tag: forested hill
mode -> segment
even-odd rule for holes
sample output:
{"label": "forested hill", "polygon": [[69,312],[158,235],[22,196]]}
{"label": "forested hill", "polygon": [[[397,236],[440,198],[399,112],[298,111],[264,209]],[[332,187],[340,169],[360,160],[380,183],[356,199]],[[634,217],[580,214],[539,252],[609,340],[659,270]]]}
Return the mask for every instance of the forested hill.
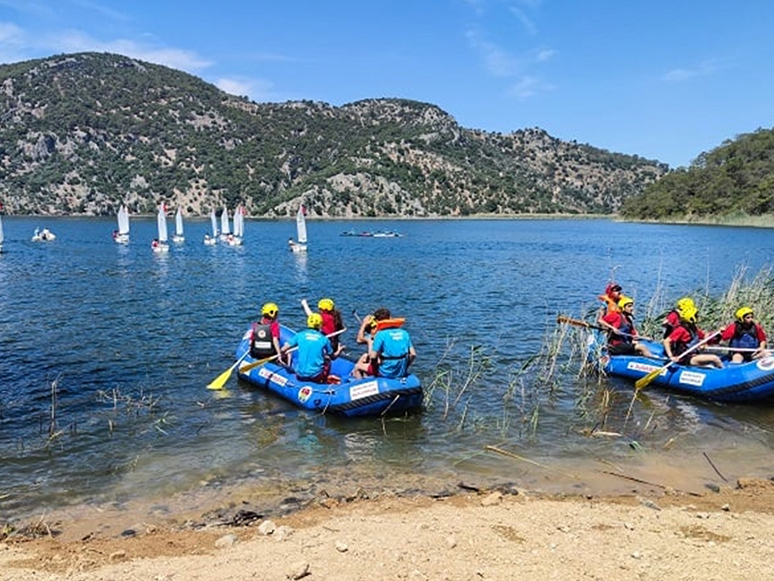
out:
{"label": "forested hill", "polygon": [[615,213],[625,199],[639,193],[669,170],[665,164],[553,138],[541,129],[523,129],[507,135],[463,128],[448,114],[432,104],[396,99],[365,100],[338,107],[312,101],[260,104],[229,95],[187,73],[113,54],[79,53],[0,66],[0,201],[10,214],[114,214],[120,203],[128,203],[131,213],[149,213],[162,200],[191,214],[206,214],[212,208],[244,202],[250,215],[290,216],[302,200],[313,216],[437,216],[539,213]]}
{"label": "forested hill", "polygon": [[626,200],[621,213],[625,218],[648,220],[697,219],[712,217],[737,216],[741,217],[774,214],[774,129],[760,129],[753,133],[740,135],[735,140],[725,142],[710,152],[702,154],[688,167],[671,172],[659,181],[650,185],[642,195]]}

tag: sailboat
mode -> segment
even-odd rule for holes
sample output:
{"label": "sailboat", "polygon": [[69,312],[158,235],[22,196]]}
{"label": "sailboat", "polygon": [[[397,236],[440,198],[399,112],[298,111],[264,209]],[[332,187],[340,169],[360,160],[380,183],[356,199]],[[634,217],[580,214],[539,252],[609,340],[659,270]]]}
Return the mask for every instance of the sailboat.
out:
{"label": "sailboat", "polygon": [[122,205],[119,209],[117,216],[118,230],[113,232],[113,238],[116,243],[125,244],[129,244],[129,233],[130,229],[129,224],[129,214],[126,206]]}
{"label": "sailboat", "polygon": [[167,224],[166,221],[166,212],[164,203],[160,203],[157,219],[158,238],[153,240],[151,247],[154,252],[169,252]]}
{"label": "sailboat", "polygon": [[231,232],[230,228],[228,210],[226,206],[224,206],[221,215],[221,229],[220,238],[222,241],[227,242],[229,236],[231,236]]}
{"label": "sailboat", "polygon": [[214,209],[211,210],[210,216],[212,232],[212,236],[205,234],[204,241],[205,245],[214,245],[217,243],[218,233],[218,226],[217,217]]}
{"label": "sailboat", "polygon": [[34,233],[31,239],[33,242],[44,241],[52,241],[56,239],[56,235],[46,228],[41,229],[37,228],[36,227]]}
{"label": "sailboat", "polygon": [[2,221],[2,217],[0,215],[0,253],[2,253],[3,244],[4,240],[4,234]]}
{"label": "sailboat", "polygon": [[183,219],[182,210],[179,206],[176,211],[175,220],[175,233],[172,238],[172,241],[176,243],[181,243],[185,241],[184,231],[183,224]]}
{"label": "sailboat", "polygon": [[291,238],[288,242],[289,247],[292,252],[307,252],[307,234],[305,217],[306,211],[303,205],[301,205],[296,216],[297,242]]}
{"label": "sailboat", "polygon": [[231,245],[241,245],[244,234],[244,217],[245,211],[243,206],[240,205],[235,209],[233,221],[233,230],[234,228],[233,236],[227,241]]}

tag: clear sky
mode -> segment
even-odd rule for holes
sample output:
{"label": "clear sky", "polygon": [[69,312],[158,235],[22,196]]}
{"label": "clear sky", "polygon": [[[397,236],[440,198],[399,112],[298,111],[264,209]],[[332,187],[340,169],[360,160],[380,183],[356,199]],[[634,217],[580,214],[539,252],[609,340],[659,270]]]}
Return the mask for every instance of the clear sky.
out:
{"label": "clear sky", "polygon": [[673,167],[688,165],[697,156],[740,134],[774,126],[774,0],[335,0],[0,0],[0,64],[65,53],[87,51],[113,52],[187,71],[228,91],[263,103],[305,99],[339,105],[367,98],[408,98],[438,105],[465,127],[505,133],[537,126],[556,137],[661,161]]}

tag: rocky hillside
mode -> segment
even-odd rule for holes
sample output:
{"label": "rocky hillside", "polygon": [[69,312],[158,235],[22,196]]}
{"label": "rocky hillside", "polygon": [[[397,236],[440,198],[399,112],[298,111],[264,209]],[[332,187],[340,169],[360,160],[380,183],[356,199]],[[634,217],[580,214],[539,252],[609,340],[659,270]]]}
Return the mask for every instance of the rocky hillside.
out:
{"label": "rocky hillside", "polygon": [[80,53],[0,66],[0,201],[10,214],[114,214],[121,202],[128,204],[132,213],[148,213],[162,200],[191,214],[206,214],[210,208],[244,203],[250,215],[292,215],[302,200],[312,216],[452,216],[486,214],[508,215],[530,213],[614,213],[626,199],[639,193],[669,170],[665,164],[556,139],[539,129],[525,129],[506,135],[463,128],[449,115],[432,104],[392,99],[365,100],[339,107],[308,101],[264,105],[231,96],[187,73],[113,54]]}

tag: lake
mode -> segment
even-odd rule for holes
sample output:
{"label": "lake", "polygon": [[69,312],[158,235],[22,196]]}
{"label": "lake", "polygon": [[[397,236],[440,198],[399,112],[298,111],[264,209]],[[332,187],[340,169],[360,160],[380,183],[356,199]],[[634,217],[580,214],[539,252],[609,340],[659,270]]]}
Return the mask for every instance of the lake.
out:
{"label": "lake", "polygon": [[[647,390],[634,402],[631,384],[581,375],[570,336],[551,366],[536,359],[556,338],[558,313],[579,318],[599,306],[596,298],[612,275],[637,302],[641,315],[656,296],[655,311],[700,288],[720,295],[743,265],[754,276],[774,254],[774,235],[765,229],[619,223],[607,220],[308,221],[309,253],[291,254],[285,242],[296,233],[293,221],[247,221],[244,246],[204,246],[209,220],[188,221],[184,245],[172,244],[169,254],[153,254],[149,244],[156,234],[155,218],[133,219],[129,246],[112,242],[113,219],[4,217],[5,249],[0,262],[0,521],[14,521],[66,509],[76,516],[107,507],[120,511],[139,506],[169,514],[203,506],[236,490],[249,490],[253,501],[271,506],[286,497],[319,494],[322,489],[386,488],[433,491],[454,489],[461,482],[488,485],[503,483],[547,491],[629,490],[631,476],[691,491],[746,475],[769,476],[774,407],[718,405]],[[404,418],[346,420],[303,412],[232,377],[223,393],[206,390],[206,384],[232,364],[236,345],[264,302],[278,302],[281,322],[297,329],[305,324],[302,298],[315,305],[321,297],[333,297],[349,329],[342,342],[356,355],[357,318],[383,305],[405,319],[419,356],[413,369],[428,389],[424,411]],[[401,238],[373,238],[340,236],[350,230],[399,230]],[[58,236],[53,242],[31,242],[35,227],[47,227]]]}

